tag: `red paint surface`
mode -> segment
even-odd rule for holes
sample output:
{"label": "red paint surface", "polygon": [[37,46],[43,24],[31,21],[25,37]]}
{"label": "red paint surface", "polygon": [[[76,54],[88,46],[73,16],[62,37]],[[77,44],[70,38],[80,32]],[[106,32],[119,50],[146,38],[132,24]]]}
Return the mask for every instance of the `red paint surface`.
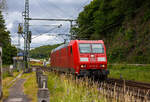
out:
{"label": "red paint surface", "polygon": [[[52,67],[63,68],[73,68],[77,74],[78,72],[79,74],[81,67],[81,65],[86,65],[86,68],[82,68],[85,69],[107,69],[107,62],[106,49],[103,41],[101,40],[71,40],[68,45],[69,46],[66,46],[58,50],[52,52],[50,58],[51,56],[51,62],[50,62]],[[89,43],[87,44],[94,43],[96,44],[101,43],[104,47],[104,51],[103,55],[102,53],[80,53],[79,48],[79,43]],[[89,61],[87,62],[82,62],[80,61],[80,57],[84,57],[88,58]],[[106,61],[105,62],[101,62],[97,60],[98,58],[99,57],[106,57]],[[103,64],[104,65],[106,66],[103,68],[99,66]],[[72,48],[72,54],[71,51],[71,46]],[[91,57],[91,55],[93,56],[94,54],[94,57]]]}

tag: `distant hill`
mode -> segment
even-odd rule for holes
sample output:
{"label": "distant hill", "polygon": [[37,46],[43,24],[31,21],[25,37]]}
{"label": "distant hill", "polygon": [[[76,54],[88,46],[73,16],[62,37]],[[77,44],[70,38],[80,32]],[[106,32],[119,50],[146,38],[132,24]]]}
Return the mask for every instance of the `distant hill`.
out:
{"label": "distant hill", "polygon": [[30,53],[31,58],[40,59],[48,59],[49,57],[49,53],[50,55],[51,50],[61,45],[62,44],[59,44],[55,45],[51,45],[41,46],[31,50]]}
{"label": "distant hill", "polygon": [[97,39],[101,39],[105,42],[107,50],[107,55],[109,62],[114,63],[124,63],[122,62],[129,63],[150,63],[150,1],[148,0],[93,0],[89,5],[85,6],[83,11],[79,14],[79,16],[77,20],[78,26],[75,28],[73,28],[73,32],[77,35],[77,38],[83,38],[95,40]]}

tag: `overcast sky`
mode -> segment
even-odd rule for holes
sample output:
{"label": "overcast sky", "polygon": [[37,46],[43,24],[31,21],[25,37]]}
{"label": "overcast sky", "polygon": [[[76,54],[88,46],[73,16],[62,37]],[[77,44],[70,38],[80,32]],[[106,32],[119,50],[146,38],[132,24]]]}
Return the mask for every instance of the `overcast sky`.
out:
{"label": "overcast sky", "polygon": [[[78,16],[79,12],[81,12],[82,11],[84,6],[90,3],[93,0],[30,0],[30,17],[33,18],[65,18],[76,19]],[[31,30],[33,34],[32,38],[34,38],[32,41],[31,48],[34,48],[39,46],[46,45],[51,44],[49,45],[60,43],[64,41],[63,39],[67,37],[63,36],[58,37],[52,36],[49,35],[63,34],[68,34],[70,29],[70,23],[68,22],[61,22],[43,21],[30,21],[30,30]],[[18,23],[20,23],[24,22],[23,20],[22,13],[24,10],[24,4],[25,0],[7,0],[7,10],[3,11],[5,12],[3,13],[6,20],[6,25],[8,29],[11,33],[11,36],[12,42],[14,45],[18,44],[18,38],[17,31]],[[21,48],[23,48],[24,42],[22,38],[21,41]],[[59,28],[56,26],[60,25],[61,24],[63,25]],[[43,35],[38,37],[36,36],[40,35],[43,34]]]}

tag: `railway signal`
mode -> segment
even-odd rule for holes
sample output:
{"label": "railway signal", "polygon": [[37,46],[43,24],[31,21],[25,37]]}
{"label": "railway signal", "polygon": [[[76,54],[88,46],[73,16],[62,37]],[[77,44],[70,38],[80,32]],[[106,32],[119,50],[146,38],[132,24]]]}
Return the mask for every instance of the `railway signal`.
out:
{"label": "railway signal", "polygon": [[20,23],[19,22],[18,29],[18,34],[22,34],[23,32],[23,25]]}
{"label": "railway signal", "polygon": [[24,34],[23,33],[23,24],[21,23],[19,23],[18,28],[18,33],[17,31],[18,35],[18,46],[17,44],[18,48],[19,50],[21,45],[20,40],[20,35]]}
{"label": "railway signal", "polygon": [[28,38],[30,44],[32,40],[32,33],[33,32],[29,31],[29,35]]}

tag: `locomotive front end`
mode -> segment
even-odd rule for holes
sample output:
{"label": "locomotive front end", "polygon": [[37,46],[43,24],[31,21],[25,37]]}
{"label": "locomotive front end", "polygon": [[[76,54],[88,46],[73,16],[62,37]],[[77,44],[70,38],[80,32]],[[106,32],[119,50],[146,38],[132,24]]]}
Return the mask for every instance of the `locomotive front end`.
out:
{"label": "locomotive front end", "polygon": [[99,41],[95,42],[86,42],[82,43],[84,42],[78,44],[79,50],[79,65],[78,63],[79,71],[79,75],[82,76],[92,76],[97,77],[103,79],[105,78],[106,80],[108,73],[109,75],[109,71],[107,69],[107,62],[106,49],[104,43],[102,41]]}

